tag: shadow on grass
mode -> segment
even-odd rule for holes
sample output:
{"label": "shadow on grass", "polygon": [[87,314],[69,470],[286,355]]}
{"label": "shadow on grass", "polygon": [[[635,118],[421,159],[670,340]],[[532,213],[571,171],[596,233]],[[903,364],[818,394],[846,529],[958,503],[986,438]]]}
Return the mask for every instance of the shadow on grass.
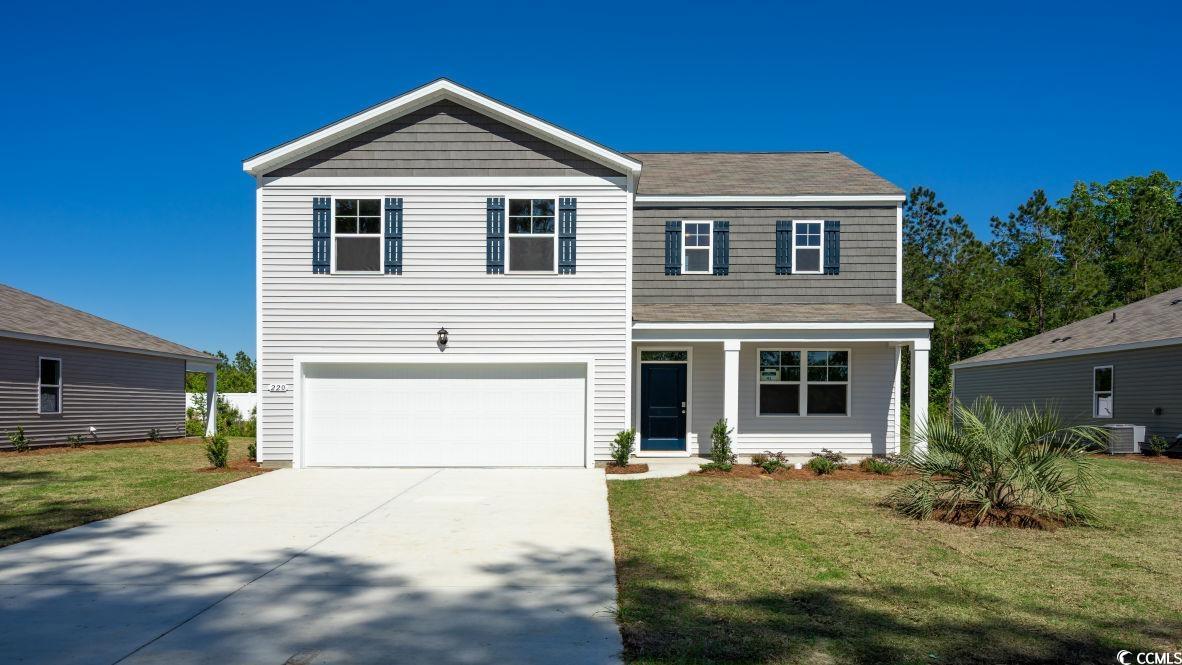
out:
{"label": "shadow on grass", "polygon": [[[1112,663],[1119,648],[1135,652],[1160,650],[1160,644],[1176,643],[1182,633],[1182,618],[1111,617],[1100,620],[1086,614],[1045,606],[1015,605],[989,595],[934,586],[898,584],[864,590],[815,586],[784,594],[768,593],[735,600],[694,594],[686,578],[645,561],[621,561],[620,621],[627,660],[648,663],[704,663],[727,662],[760,663],[807,662],[877,663]],[[1114,645],[1101,642],[1095,633],[1110,630],[1137,637],[1138,643]]]}

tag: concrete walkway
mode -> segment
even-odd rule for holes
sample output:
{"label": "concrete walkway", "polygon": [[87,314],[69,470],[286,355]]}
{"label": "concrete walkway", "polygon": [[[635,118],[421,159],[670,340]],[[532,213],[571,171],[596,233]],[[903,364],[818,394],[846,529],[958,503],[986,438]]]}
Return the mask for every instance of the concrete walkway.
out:
{"label": "concrete walkway", "polygon": [[237,663],[321,665],[331,663],[617,663],[621,645],[614,619],[616,577],[602,470],[442,470],[344,469],[273,472],[139,511],[0,549],[0,653],[8,663]]}

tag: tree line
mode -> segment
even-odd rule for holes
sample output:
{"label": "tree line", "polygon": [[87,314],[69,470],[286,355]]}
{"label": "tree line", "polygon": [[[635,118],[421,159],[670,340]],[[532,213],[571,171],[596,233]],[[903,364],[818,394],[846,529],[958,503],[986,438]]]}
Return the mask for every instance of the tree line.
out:
{"label": "tree line", "polygon": [[933,190],[921,187],[912,188],[904,208],[904,302],[935,318],[930,359],[931,403],[951,405],[951,363],[1182,285],[1182,182],[1172,180],[1164,173],[1155,171],[1146,176],[1134,176],[1103,183],[1076,183],[1069,195],[1052,202],[1040,188],[1005,217],[992,217],[990,239],[978,238],[959,214],[951,214]]}
{"label": "tree line", "polygon": [[[244,351],[238,351],[232,361],[222,350],[214,354],[221,360],[217,370],[217,393],[252,393],[256,391],[256,362]],[[186,373],[185,388],[186,392],[193,392],[204,393],[206,389],[206,375],[202,373]]]}

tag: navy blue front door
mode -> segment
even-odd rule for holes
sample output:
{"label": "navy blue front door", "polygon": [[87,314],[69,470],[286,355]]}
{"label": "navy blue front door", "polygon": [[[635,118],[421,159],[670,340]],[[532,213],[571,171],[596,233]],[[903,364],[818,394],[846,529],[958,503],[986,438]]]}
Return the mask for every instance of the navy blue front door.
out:
{"label": "navy blue front door", "polygon": [[686,451],[686,415],[687,365],[683,363],[641,363],[641,402],[640,451]]}

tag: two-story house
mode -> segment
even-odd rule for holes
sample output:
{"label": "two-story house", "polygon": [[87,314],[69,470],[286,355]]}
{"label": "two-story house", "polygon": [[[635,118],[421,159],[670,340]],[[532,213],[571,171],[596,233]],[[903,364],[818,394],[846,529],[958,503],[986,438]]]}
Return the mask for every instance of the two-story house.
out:
{"label": "two-story house", "polygon": [[838,153],[621,153],[447,80],[438,80],[250,158],[243,168],[257,179],[259,458],[298,466],[590,466],[607,458],[615,433],[636,426],[640,456],[690,456],[708,451],[712,424],[726,417],[740,455],[774,449],[801,456],[824,447],[855,456],[896,451],[900,442],[901,357],[911,355],[913,415],[926,412],[930,319],[901,302],[901,207],[905,196],[898,188]]}

